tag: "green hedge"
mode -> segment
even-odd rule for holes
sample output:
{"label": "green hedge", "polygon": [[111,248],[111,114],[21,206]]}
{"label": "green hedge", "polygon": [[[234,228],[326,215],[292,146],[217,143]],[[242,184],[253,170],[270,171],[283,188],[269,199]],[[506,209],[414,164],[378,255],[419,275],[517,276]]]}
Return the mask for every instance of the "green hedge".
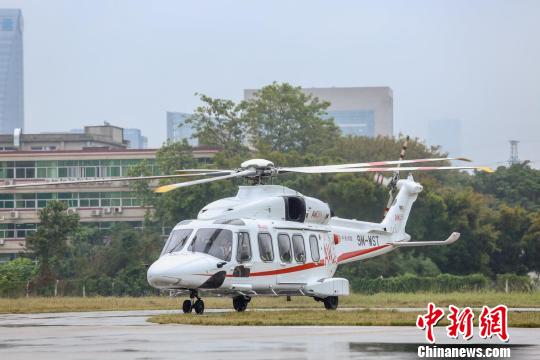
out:
{"label": "green hedge", "polygon": [[487,290],[506,291],[506,283],[508,280],[508,291],[513,292],[517,292],[532,291],[534,288],[532,280],[526,276],[520,276],[513,274],[509,274],[499,275],[494,281],[481,274],[476,274],[461,276],[447,274],[443,274],[433,277],[424,277],[410,274],[406,274],[401,276],[388,278],[364,279],[360,278],[354,279],[349,279],[351,284],[352,290],[357,293],[372,294],[382,292],[400,292],[404,293],[427,292],[436,292],[483,291]]}

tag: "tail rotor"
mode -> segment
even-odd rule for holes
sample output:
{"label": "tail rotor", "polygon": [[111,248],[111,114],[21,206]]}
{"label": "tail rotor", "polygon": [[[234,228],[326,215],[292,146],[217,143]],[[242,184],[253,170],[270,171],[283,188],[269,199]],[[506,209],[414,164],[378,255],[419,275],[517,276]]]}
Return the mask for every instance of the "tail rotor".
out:
{"label": "tail rotor", "polygon": [[389,188],[389,196],[387,204],[384,210],[383,218],[386,216],[393,202],[395,195],[397,187],[397,183],[400,178],[399,175],[399,170],[401,163],[405,158],[405,156],[407,149],[409,140],[409,136],[407,136],[404,141],[401,148],[400,153],[399,160],[400,162],[396,164],[397,170],[394,172],[392,177],[385,177],[377,173],[375,176],[375,180],[376,182],[385,186]]}

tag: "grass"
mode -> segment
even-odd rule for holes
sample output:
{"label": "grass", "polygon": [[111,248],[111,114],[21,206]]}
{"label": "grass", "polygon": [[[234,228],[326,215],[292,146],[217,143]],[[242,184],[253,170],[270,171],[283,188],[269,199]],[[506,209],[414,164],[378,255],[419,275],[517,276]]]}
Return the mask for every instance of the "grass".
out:
{"label": "grass", "polygon": [[[526,293],[510,293],[482,292],[456,293],[419,293],[415,294],[403,293],[383,293],[372,295],[363,295],[357,294],[340,298],[340,307],[380,308],[389,307],[419,307],[424,308],[429,301],[433,302],[440,307],[449,305],[478,307],[484,305],[491,305],[504,304],[510,307],[540,307],[540,292]],[[172,298],[166,296],[160,297],[56,297],[36,297],[11,299],[5,298],[0,298],[0,313],[31,313],[121,310],[171,310],[180,308],[182,297]],[[274,298],[253,298],[249,307],[257,309],[280,308],[305,308],[322,309],[322,304],[305,297],[293,297],[293,301],[287,302],[284,297]],[[231,298],[204,297],[206,309],[215,308],[232,309],[232,303]]]}
{"label": "grass", "polygon": [[[235,312],[223,313],[214,313],[202,315],[188,314],[177,314],[159,315],[151,317],[148,321],[160,324],[179,324],[225,326],[414,326],[419,312],[376,311],[370,310],[340,311],[312,310],[292,310],[290,311],[252,311],[240,313]],[[540,312],[520,313],[510,312],[508,322],[511,327],[540,327]],[[448,325],[448,321],[445,319],[438,324],[444,326]],[[478,318],[477,312],[474,319]]]}

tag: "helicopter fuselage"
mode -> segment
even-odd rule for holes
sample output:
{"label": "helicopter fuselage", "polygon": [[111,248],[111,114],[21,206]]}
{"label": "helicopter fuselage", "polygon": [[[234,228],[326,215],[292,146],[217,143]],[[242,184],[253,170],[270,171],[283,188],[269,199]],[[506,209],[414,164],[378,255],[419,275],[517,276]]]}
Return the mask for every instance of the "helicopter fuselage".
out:
{"label": "helicopter fuselage", "polygon": [[[349,291],[348,280],[332,278],[339,264],[359,260],[384,253],[390,250],[389,238],[380,234],[374,235],[360,229],[355,231],[337,226],[300,224],[288,221],[265,221],[250,219],[236,219],[227,224],[220,220],[199,220],[185,221],[174,228],[161,256],[148,270],[148,281],[152,286],[162,289],[198,289],[225,294],[268,295],[309,295],[321,297],[335,295],[347,295]],[[175,239],[184,242],[182,245],[174,244]],[[185,238],[175,236],[179,233]],[[324,289],[330,285],[332,289]]]}
{"label": "helicopter fuselage", "polygon": [[[176,225],[169,237],[158,260],[149,269],[147,275],[149,284],[155,288],[181,291],[188,290],[193,295],[200,290],[247,298],[259,295],[302,295],[324,300],[326,308],[335,308],[332,299],[349,294],[349,283],[347,279],[333,277],[339,265],[384,254],[400,247],[440,245],[450,244],[459,238],[459,233],[453,233],[446,241],[430,241],[410,242],[410,237],[404,230],[412,205],[423,188],[410,177],[397,181],[398,194],[381,224],[339,218],[331,215],[330,208],[322,201],[304,196],[288,188],[272,185],[259,185],[252,187],[241,187],[236,197],[223,199],[210,204],[200,210],[197,220],[185,220]],[[240,311],[246,308],[239,305]]]}

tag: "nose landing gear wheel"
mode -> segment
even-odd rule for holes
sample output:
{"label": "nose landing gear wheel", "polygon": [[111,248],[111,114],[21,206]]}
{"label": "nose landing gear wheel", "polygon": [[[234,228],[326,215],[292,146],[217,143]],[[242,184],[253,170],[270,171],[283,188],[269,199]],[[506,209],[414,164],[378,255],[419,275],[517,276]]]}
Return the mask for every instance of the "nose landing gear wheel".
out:
{"label": "nose landing gear wheel", "polygon": [[205,308],[203,300],[199,299],[197,300],[196,300],[193,306],[193,308],[197,314],[203,314]]}
{"label": "nose landing gear wheel", "polygon": [[237,296],[233,298],[233,307],[236,311],[241,312],[245,311],[251,299],[250,297],[242,296]]}
{"label": "nose landing gear wheel", "polygon": [[338,307],[338,297],[336,296],[331,296],[324,298],[323,303],[324,301],[324,305],[327,310],[336,310]]}
{"label": "nose landing gear wheel", "polygon": [[182,309],[184,313],[191,313],[193,308],[191,300],[185,300],[182,305]]}

